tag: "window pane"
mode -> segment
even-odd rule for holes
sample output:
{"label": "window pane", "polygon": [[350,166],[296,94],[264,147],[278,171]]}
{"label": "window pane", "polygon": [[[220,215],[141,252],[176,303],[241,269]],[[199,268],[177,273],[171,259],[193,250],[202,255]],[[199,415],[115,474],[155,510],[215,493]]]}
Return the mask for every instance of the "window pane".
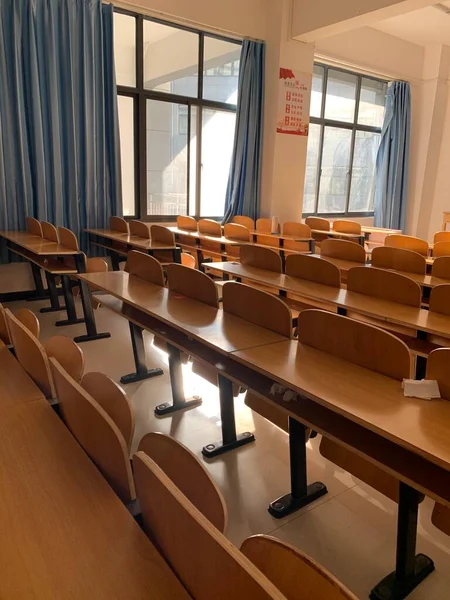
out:
{"label": "window pane", "polygon": [[204,99],[237,104],[238,79],[239,75],[239,65],[241,50],[241,44],[232,43],[210,37],[204,37],[204,66],[203,97]]}
{"label": "window pane", "polygon": [[116,77],[117,85],[136,87],[136,18],[115,12],[114,15],[114,54]]}
{"label": "window pane", "polygon": [[235,113],[211,109],[204,109],[202,113],[202,152],[201,175],[201,216],[223,216],[224,212],[225,195],[228,181],[234,139],[235,121],[236,117]]}
{"label": "window pane", "polygon": [[147,100],[147,215],[185,215],[187,208],[187,166],[188,160],[187,133],[180,132],[178,127],[180,111],[180,104],[151,100]]}
{"label": "window pane", "polygon": [[362,78],[361,87],[361,92],[358,116],[358,123],[375,127],[382,127],[384,115],[385,99],[387,88],[387,84],[383,82],[365,78]]}
{"label": "window pane", "polygon": [[134,102],[133,98],[124,96],[118,96],[118,111],[120,139],[121,159],[122,193],[123,216],[133,216],[136,214],[135,207],[135,168],[134,145]]}
{"label": "window pane", "polygon": [[328,119],[349,122],[353,122],[355,117],[356,95],[356,88],[357,78],[354,74],[329,69],[328,76],[326,97],[325,116]]}
{"label": "window pane", "polygon": [[366,212],[373,211],[373,202],[375,171],[376,158],[381,136],[379,133],[357,131],[356,134],[350,195],[349,208],[349,212]]}
{"label": "window pane", "polygon": [[319,148],[321,126],[316,124],[310,124],[307,151],[304,193],[303,204],[303,213],[311,213],[315,211],[315,206],[316,190],[318,170]]}
{"label": "window pane", "polygon": [[199,49],[199,34],[164,25],[144,19],[144,85],[146,89],[198,98],[198,71]]}
{"label": "window pane", "polygon": [[350,130],[334,127],[325,127],[324,138],[321,176],[318,211],[320,213],[340,213],[345,212],[347,185],[349,173],[350,150],[352,133]]}
{"label": "window pane", "polygon": [[314,117],[320,117],[321,113],[322,99],[323,88],[324,68],[314,64],[312,86],[310,114],[310,115]]}

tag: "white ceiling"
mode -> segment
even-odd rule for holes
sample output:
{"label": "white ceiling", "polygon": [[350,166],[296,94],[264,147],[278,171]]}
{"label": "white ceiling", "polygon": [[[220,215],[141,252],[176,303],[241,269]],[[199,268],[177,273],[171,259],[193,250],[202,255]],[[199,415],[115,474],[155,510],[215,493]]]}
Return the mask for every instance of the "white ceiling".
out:
{"label": "white ceiling", "polygon": [[[386,33],[416,44],[425,45],[432,43],[437,43],[446,45],[450,45],[450,14],[446,14],[431,6],[425,8],[396,17],[379,22],[370,26]],[[450,0],[444,0],[439,3],[450,9]]]}

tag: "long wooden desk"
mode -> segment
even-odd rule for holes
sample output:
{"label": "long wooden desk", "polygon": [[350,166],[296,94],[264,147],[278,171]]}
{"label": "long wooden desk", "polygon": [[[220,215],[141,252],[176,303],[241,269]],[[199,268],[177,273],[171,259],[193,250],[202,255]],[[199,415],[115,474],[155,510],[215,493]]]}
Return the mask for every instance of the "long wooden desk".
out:
{"label": "long wooden desk", "polygon": [[[237,333],[225,326],[226,315],[221,320],[215,308],[217,323],[221,324],[212,344],[209,334],[204,336],[202,330],[211,332],[212,321],[182,307],[192,302],[186,298],[172,296],[168,292],[144,282],[139,291],[130,286],[134,281],[126,274],[84,275],[85,280],[114,294],[119,307],[116,311],[212,366],[219,372],[219,380],[234,381],[252,389],[282,409],[290,418],[291,493],[271,503],[270,510],[276,516],[283,516],[306,505],[327,491],[323,483],[317,482],[308,486],[306,478],[305,426],[310,426],[369,460],[401,481],[400,488],[397,570],[383,586],[377,586],[370,597],[382,600],[378,588],[401,585],[408,588],[404,597],[434,568],[431,559],[422,555],[414,557],[417,521],[418,489],[450,507],[450,403],[442,401],[425,402],[403,396],[400,383],[324,353],[291,341],[262,343],[265,336],[259,338],[257,342],[246,339],[247,349],[237,350]],[[302,401],[286,403],[269,393],[275,381],[299,393]],[[238,320],[234,323],[242,327],[245,322]],[[154,300],[148,298],[152,293],[158,297]]]}
{"label": "long wooden desk", "polygon": [[[137,236],[134,236],[108,229],[85,229],[91,238],[93,236],[102,239],[101,246],[107,248],[113,253],[120,252],[120,247],[122,244],[125,253],[133,249],[139,250],[152,255],[156,252],[164,251],[168,251],[172,252],[174,262],[181,263],[180,248],[176,245],[166,244],[159,242],[155,242],[150,239],[146,240]],[[118,270],[117,261],[115,261],[115,270]],[[114,243],[119,245],[114,247]]]}
{"label": "long wooden desk", "polygon": [[[423,288],[432,288],[438,285],[446,284],[450,283],[450,280],[443,279],[435,277],[429,274],[419,274],[391,269],[392,271],[408,277],[417,283]],[[342,274],[346,275],[351,268],[363,266],[362,264],[353,261],[349,261],[332,257],[325,257],[318,254],[313,254],[312,256],[326,260],[332,263],[339,268]],[[370,267],[373,265],[367,264],[364,266]]]}
{"label": "long wooden desk", "polygon": [[337,307],[341,314],[351,311],[385,322],[406,327],[424,333],[450,338],[450,317],[446,315],[385,300],[349,291],[342,288],[336,288],[264,270],[246,266],[234,262],[214,263],[214,269],[218,271],[238,279],[247,279],[287,293],[294,294],[310,300],[328,303]]}
{"label": "long wooden desk", "polygon": [[[68,319],[56,322],[56,326],[61,326],[85,323],[86,329],[86,334],[74,338],[77,343],[110,337],[110,333],[97,333],[95,318],[90,299],[89,290],[84,282],[80,282],[80,293],[83,311],[83,318],[79,319],[77,315],[70,280],[70,275],[86,272],[86,262],[84,253],[78,250],[67,248],[59,244],[25,232],[0,231],[0,237],[6,240],[8,250],[17,254],[27,260],[31,267],[36,289],[36,299],[46,299],[46,295],[41,278],[40,269],[44,270],[46,276],[51,306],[41,309],[41,312],[55,312],[65,309]],[[65,304],[64,308],[60,306],[55,280],[56,275],[61,275]],[[59,261],[64,258],[72,258],[76,268],[66,266],[60,270],[54,268],[51,260]]]}
{"label": "long wooden desk", "polygon": [[[282,341],[284,337],[269,330],[250,323],[221,310],[172,292],[165,288],[144,281],[124,271],[81,275],[84,281],[110,294],[120,302],[113,303],[105,296],[96,296],[97,300],[106,307],[122,316],[131,322],[130,331],[132,338],[136,367],[146,362],[143,346],[139,355],[137,351],[141,345],[135,343],[136,335],[135,327],[149,330],[169,343],[169,366],[172,388],[173,404],[165,402],[156,407],[155,413],[160,416],[200,404],[201,399],[197,398],[186,400],[183,391],[180,350],[186,351],[202,362],[215,366],[219,364],[235,350]],[[224,377],[219,377],[219,388],[222,400],[221,405],[222,441],[205,445],[202,454],[211,458],[254,440],[254,435],[247,431],[237,436],[234,415],[234,401],[231,383]],[[181,333],[181,342],[177,342]],[[168,331],[173,333],[167,337]]]}
{"label": "long wooden desk", "polygon": [[2,467],[2,500],[0,504],[0,529],[2,533],[0,548],[1,594],[3,598],[61,600],[68,599],[99,600],[188,599],[188,595],[174,574],[47,402],[40,400],[5,408],[0,403],[0,463]]}
{"label": "long wooden desk", "polygon": [[365,240],[365,234],[348,233],[338,232],[331,229],[327,231],[318,229],[311,229],[311,233],[314,234],[329,237],[333,237],[345,239],[350,240],[357,240],[360,245],[364,246]]}

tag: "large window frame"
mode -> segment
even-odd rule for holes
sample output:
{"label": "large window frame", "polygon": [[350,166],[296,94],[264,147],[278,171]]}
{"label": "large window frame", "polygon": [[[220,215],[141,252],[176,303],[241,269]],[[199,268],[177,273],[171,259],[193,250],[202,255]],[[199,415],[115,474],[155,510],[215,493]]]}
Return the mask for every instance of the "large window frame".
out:
{"label": "large window frame", "polygon": [[[204,48],[205,38],[212,38],[241,46],[243,41],[233,38],[225,37],[168,21],[151,17],[125,9],[115,7],[113,12],[133,17],[136,23],[136,87],[117,85],[117,96],[126,96],[134,98],[135,202],[135,214],[126,216],[126,220],[139,218],[144,221],[162,222],[175,221],[177,216],[171,215],[148,215],[147,210],[147,100],[154,100],[187,106],[188,121],[187,132],[188,145],[187,172],[187,195],[186,214],[200,218],[201,193],[202,119],[202,108],[216,109],[236,114],[237,105],[219,101],[203,99],[204,63]],[[144,24],[146,20],[181,30],[197,34],[199,38],[198,73],[198,97],[193,97],[146,89],[144,85]],[[191,112],[193,107],[197,107],[196,130],[197,139],[196,162],[195,170],[196,174],[195,194],[191,193],[190,177],[191,169],[191,154],[189,141],[191,137]],[[222,219],[224,215],[201,215],[202,218]]]}
{"label": "large window frame", "polygon": [[[316,124],[320,126],[319,146],[317,162],[317,176],[316,181],[314,211],[310,212],[303,212],[303,216],[334,217],[370,217],[374,215],[374,211],[350,211],[349,208],[353,170],[354,154],[357,131],[366,132],[377,133],[381,134],[382,128],[360,124],[358,122],[358,117],[360,104],[362,80],[372,80],[383,83],[387,86],[389,82],[383,79],[318,62],[314,62],[314,66],[322,67],[323,71],[322,93],[320,117],[310,116],[310,124]],[[350,159],[349,164],[348,183],[346,187],[346,196],[345,211],[332,213],[318,212],[323,155],[325,131],[327,126],[343,129],[351,132]],[[349,122],[330,119],[325,117],[328,77],[330,70],[342,72],[356,77],[355,109],[354,114],[353,121]]]}

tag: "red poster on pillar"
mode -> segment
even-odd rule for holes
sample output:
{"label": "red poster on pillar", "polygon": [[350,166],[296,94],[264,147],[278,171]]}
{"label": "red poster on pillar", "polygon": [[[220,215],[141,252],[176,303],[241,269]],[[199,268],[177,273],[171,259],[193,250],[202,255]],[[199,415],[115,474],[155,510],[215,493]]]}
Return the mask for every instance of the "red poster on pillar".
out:
{"label": "red poster on pillar", "polygon": [[298,71],[294,71],[290,69],[280,68],[279,79],[279,113],[277,123],[277,133],[305,136],[308,136],[309,124],[310,97],[311,91],[312,76]]}

